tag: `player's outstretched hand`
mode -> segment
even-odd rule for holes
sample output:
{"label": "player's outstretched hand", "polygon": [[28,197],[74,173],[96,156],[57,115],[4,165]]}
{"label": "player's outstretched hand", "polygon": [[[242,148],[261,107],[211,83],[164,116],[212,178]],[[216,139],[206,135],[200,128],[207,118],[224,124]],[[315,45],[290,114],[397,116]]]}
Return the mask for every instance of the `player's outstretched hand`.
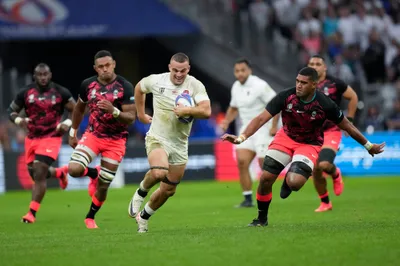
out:
{"label": "player's outstretched hand", "polygon": [[71,146],[74,150],[77,145],[78,143],[78,140],[76,136],[74,137],[69,136],[69,140],[68,141],[70,146]]}
{"label": "player's outstretched hand", "polygon": [[239,144],[239,142],[237,142],[237,139],[238,137],[234,135],[230,134],[225,134],[220,138],[224,141],[228,141],[234,144]]}
{"label": "player's outstretched hand", "polygon": [[98,102],[97,105],[101,110],[107,113],[112,113],[114,112],[114,108],[113,104],[109,101],[105,100],[102,100]]}
{"label": "player's outstretched hand", "polygon": [[150,115],[144,114],[144,116],[138,116],[139,121],[145,124],[150,124],[152,121],[152,117]]}
{"label": "player's outstretched hand", "polygon": [[384,143],[378,144],[373,144],[372,148],[369,151],[368,149],[368,153],[374,157],[375,154],[379,154],[383,152],[385,150],[383,149],[385,146],[385,141]]}

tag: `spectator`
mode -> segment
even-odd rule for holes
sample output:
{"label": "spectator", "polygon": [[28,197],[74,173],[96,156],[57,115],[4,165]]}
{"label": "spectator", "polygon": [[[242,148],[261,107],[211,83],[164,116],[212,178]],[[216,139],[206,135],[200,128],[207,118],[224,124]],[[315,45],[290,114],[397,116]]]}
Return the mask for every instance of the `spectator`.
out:
{"label": "spectator", "polygon": [[343,80],[347,83],[351,83],[350,84],[355,81],[354,80],[355,78],[353,73],[349,66],[343,62],[343,56],[340,54],[336,54],[334,62],[335,62],[334,66],[329,68],[328,71],[330,74],[338,78]]}
{"label": "spectator", "polygon": [[323,34],[325,38],[329,38],[330,37],[336,33],[338,29],[338,20],[334,7],[331,5],[330,5],[327,10],[327,15],[324,17],[323,22]]}
{"label": "spectator", "polygon": [[280,32],[283,37],[289,41],[294,40],[294,30],[296,27],[296,25],[300,18],[302,6],[299,0],[280,0],[274,2],[274,7],[276,15],[277,24],[279,28]]}
{"label": "spectator", "polygon": [[376,106],[373,106],[368,109],[368,111],[367,116],[365,120],[364,124],[366,131],[371,132],[378,131],[382,131],[386,128],[384,116],[381,114],[379,110]]}
{"label": "spectator", "polygon": [[339,8],[339,14],[340,16],[338,22],[338,29],[341,34],[343,38],[343,43],[346,47],[357,43],[357,37],[355,27],[354,28],[355,23],[355,19],[351,16],[350,12],[349,7],[345,6],[343,6]]}
{"label": "spectator", "polygon": [[370,34],[369,39],[369,45],[361,59],[363,67],[368,83],[372,83],[383,82],[386,80],[385,61],[385,46],[383,42],[380,38],[379,34],[377,30],[373,29]]}
{"label": "spectator", "polygon": [[394,103],[394,109],[392,113],[389,117],[386,123],[387,123],[388,129],[391,130],[400,130],[400,99],[396,99]]}
{"label": "spectator", "polygon": [[357,7],[357,13],[358,14],[354,15],[353,21],[356,35],[357,38],[362,51],[364,51],[367,49],[369,41],[369,36],[372,29],[375,25],[374,24],[376,20],[371,16],[367,13],[365,8],[362,4]]}
{"label": "spectator", "polygon": [[396,55],[391,63],[388,71],[388,75],[389,79],[391,82],[395,82],[400,79],[400,44],[398,43],[396,43]]}
{"label": "spectator", "polygon": [[334,60],[335,57],[340,54],[343,54],[344,50],[343,47],[342,36],[340,32],[337,32],[334,34],[329,38],[328,39],[327,50],[328,48],[328,55],[330,59],[330,60]]}

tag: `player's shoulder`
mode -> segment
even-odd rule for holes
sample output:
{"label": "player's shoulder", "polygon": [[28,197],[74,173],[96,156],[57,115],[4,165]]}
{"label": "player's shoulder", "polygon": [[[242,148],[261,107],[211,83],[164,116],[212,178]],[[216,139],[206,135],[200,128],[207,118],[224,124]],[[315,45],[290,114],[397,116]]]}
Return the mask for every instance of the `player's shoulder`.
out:
{"label": "player's shoulder", "polygon": [[88,86],[94,82],[97,82],[97,76],[94,76],[87,78],[84,80],[83,80],[81,84],[82,84],[82,86],[87,88]]}
{"label": "player's shoulder", "polygon": [[330,97],[329,97],[322,92],[318,90],[316,92],[316,98],[318,102],[319,102],[321,106],[326,107],[326,106],[330,106],[333,102]]}
{"label": "player's shoulder", "polygon": [[117,75],[117,76],[116,80],[124,86],[128,87],[130,87],[128,88],[133,87],[132,83],[130,82],[125,78],[123,76]]}
{"label": "player's shoulder", "polygon": [[296,95],[296,87],[289,87],[291,88],[287,88],[279,92],[278,94],[280,97],[284,97],[286,98],[292,95]]}
{"label": "player's shoulder", "polygon": [[20,88],[18,92],[20,94],[24,94],[33,89],[37,89],[37,87],[36,83],[32,83],[28,84]]}
{"label": "player's shoulder", "polygon": [[187,75],[186,79],[185,81],[195,86],[196,87],[200,86],[204,86],[202,82],[193,76],[191,75]]}
{"label": "player's shoulder", "polygon": [[326,80],[330,80],[329,81],[337,84],[342,83],[340,84],[344,84],[346,83],[342,80],[336,77],[329,74],[326,76]]}
{"label": "player's shoulder", "polygon": [[63,93],[70,93],[70,90],[69,90],[65,87],[57,83],[53,82],[52,83],[52,87],[58,91],[58,92]]}

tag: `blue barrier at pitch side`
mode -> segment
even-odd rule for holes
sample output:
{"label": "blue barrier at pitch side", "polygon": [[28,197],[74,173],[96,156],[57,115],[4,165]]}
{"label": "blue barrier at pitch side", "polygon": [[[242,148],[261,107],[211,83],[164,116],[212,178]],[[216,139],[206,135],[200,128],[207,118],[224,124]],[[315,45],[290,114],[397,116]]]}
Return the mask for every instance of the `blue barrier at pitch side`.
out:
{"label": "blue barrier at pitch side", "polygon": [[360,176],[393,175],[400,175],[400,132],[378,132],[371,135],[366,135],[370,142],[377,143],[386,142],[385,151],[381,154],[377,155],[374,157],[370,156],[367,151],[363,147],[350,137],[343,136],[341,145],[337,156],[335,162],[340,168],[344,176]]}

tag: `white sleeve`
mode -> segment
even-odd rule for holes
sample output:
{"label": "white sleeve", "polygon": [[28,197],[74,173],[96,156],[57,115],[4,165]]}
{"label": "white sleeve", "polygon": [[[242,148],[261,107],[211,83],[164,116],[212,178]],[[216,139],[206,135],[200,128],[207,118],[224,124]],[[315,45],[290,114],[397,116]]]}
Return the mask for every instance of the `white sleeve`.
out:
{"label": "white sleeve", "polygon": [[206,101],[210,101],[210,100],[206,91],[205,87],[200,81],[196,80],[195,80],[193,97],[195,104],[198,104],[199,102]]}
{"label": "white sleeve", "polygon": [[266,106],[276,95],[276,93],[270,86],[266,81],[263,86],[262,95],[262,99]]}
{"label": "white sleeve", "polygon": [[140,81],[140,87],[142,92],[147,94],[152,92],[152,86],[154,83],[155,75],[151,75],[144,78]]}
{"label": "white sleeve", "polygon": [[236,95],[235,92],[235,86],[233,85],[231,90],[231,94],[230,107],[238,108],[237,97],[234,95]]}

